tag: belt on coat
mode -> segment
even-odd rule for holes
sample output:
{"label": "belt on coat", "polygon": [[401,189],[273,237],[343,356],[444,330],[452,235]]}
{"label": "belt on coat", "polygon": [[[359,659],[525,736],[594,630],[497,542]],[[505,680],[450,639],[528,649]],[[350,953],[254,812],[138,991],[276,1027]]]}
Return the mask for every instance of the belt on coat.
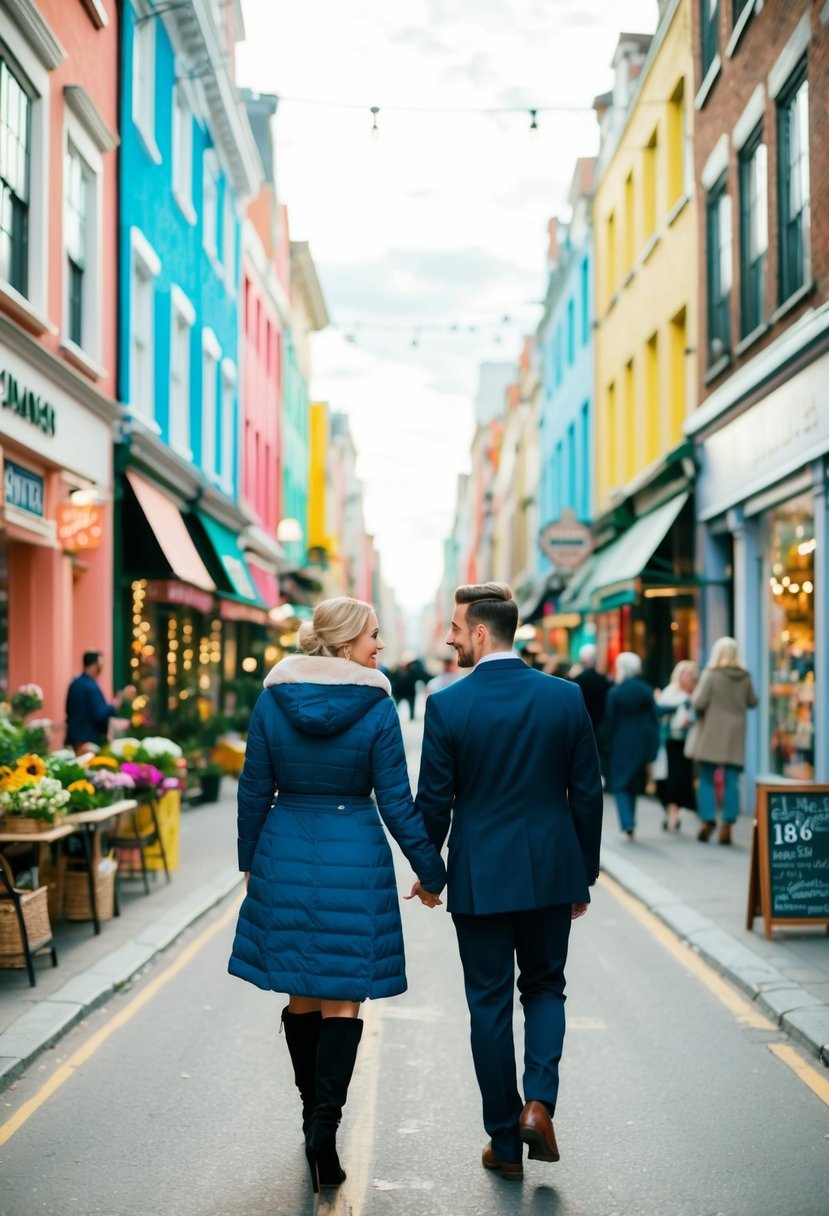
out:
{"label": "belt on coat", "polygon": [[347,813],[359,808],[371,808],[374,804],[369,794],[344,796],[327,793],[306,793],[278,792],[275,805],[287,810],[291,809],[313,811],[324,813]]}

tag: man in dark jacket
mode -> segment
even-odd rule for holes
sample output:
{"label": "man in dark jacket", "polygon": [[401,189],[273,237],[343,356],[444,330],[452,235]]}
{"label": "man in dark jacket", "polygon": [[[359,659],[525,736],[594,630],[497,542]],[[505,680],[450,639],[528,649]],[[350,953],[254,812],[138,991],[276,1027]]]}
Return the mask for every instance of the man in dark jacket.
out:
{"label": "man in dark jacket", "polygon": [[[78,755],[89,749],[97,749],[106,741],[109,721],[120,710],[118,705],[107,702],[97,681],[103,669],[103,655],[97,651],[86,651],[83,656],[83,671],[70,682],[66,699],[66,747],[73,747]],[[120,703],[135,696],[135,687],[130,685],[115,696]]]}
{"label": "man in dark jacket", "polygon": [[[492,1139],[483,1151],[483,1165],[512,1180],[523,1177],[522,1142],[528,1144],[530,1159],[559,1160],[552,1120],[558,1093],[558,1071],[564,1035],[564,975],[571,921],[585,912],[598,874],[603,797],[595,739],[582,695],[575,685],[529,668],[511,649],[517,623],[517,608],[508,585],[490,583],[458,588],[447,644],[455,647],[460,667],[475,667],[470,676],[428,698],[417,802],[434,844],[442,846],[449,832],[447,905],[455,923],[471,1021],[472,1052],[483,1103],[484,1124]],[[525,1022],[524,1104],[518,1094],[512,1026],[516,957]]]}

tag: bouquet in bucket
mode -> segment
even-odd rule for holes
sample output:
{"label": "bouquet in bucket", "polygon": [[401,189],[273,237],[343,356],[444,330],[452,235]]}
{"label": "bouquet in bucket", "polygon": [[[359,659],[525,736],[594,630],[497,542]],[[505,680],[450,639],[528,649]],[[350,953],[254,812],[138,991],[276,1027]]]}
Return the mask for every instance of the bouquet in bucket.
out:
{"label": "bouquet in bucket", "polygon": [[130,766],[137,765],[147,768],[153,768],[161,772],[163,780],[158,787],[163,790],[183,788],[186,771],[186,764],[181,747],[167,737],[149,736],[142,739],[134,738],[126,738],[114,740],[110,748],[113,757],[121,763],[121,771],[131,771]]}

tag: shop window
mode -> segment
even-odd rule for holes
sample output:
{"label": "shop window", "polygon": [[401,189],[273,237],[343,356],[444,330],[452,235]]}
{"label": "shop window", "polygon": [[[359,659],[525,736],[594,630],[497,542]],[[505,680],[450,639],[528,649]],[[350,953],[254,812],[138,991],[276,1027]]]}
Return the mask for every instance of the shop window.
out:
{"label": "shop window", "polygon": [[0,57],[0,278],[5,280],[23,296],[28,295],[29,219],[31,138],[31,101],[25,89],[4,59]]}
{"label": "shop window", "polygon": [[768,735],[770,768],[773,773],[798,780],[814,779],[815,643],[814,572],[815,562],[815,526],[813,502],[810,495],[804,495],[770,511],[767,518],[767,540],[768,566],[766,571],[769,669],[769,708]]}
{"label": "shop window", "polygon": [[707,278],[708,352],[708,365],[714,365],[730,353],[730,308],[732,273],[732,244],[731,201],[727,188],[727,179],[725,174],[707,195],[707,253],[708,257]]}
{"label": "shop window", "polygon": [[740,266],[741,334],[745,337],[759,327],[764,319],[764,292],[766,257],[768,245],[767,212],[767,154],[760,127],[740,152],[739,162],[740,202]]}
{"label": "shop window", "polygon": [[807,283],[810,272],[810,202],[809,145],[809,94],[805,58],[778,99],[778,201],[779,225],[779,294],[781,304]]}

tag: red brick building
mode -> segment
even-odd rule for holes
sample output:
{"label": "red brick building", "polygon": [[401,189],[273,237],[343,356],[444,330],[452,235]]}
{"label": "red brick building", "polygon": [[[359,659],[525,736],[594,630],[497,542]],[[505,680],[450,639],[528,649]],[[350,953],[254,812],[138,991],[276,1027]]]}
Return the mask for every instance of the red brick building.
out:
{"label": "red brick building", "polygon": [[756,773],[771,772],[801,779],[829,780],[829,620],[825,608],[829,591],[827,491],[829,468],[829,215],[821,203],[829,180],[829,142],[826,137],[829,96],[829,4],[814,0],[697,0],[693,7],[696,86],[694,147],[700,244],[699,406],[686,429],[697,443],[701,470],[698,502],[700,573],[705,588],[703,630],[705,651],[719,635],[733,633],[762,697],[759,713],[752,716],[746,761],[748,807]]}

